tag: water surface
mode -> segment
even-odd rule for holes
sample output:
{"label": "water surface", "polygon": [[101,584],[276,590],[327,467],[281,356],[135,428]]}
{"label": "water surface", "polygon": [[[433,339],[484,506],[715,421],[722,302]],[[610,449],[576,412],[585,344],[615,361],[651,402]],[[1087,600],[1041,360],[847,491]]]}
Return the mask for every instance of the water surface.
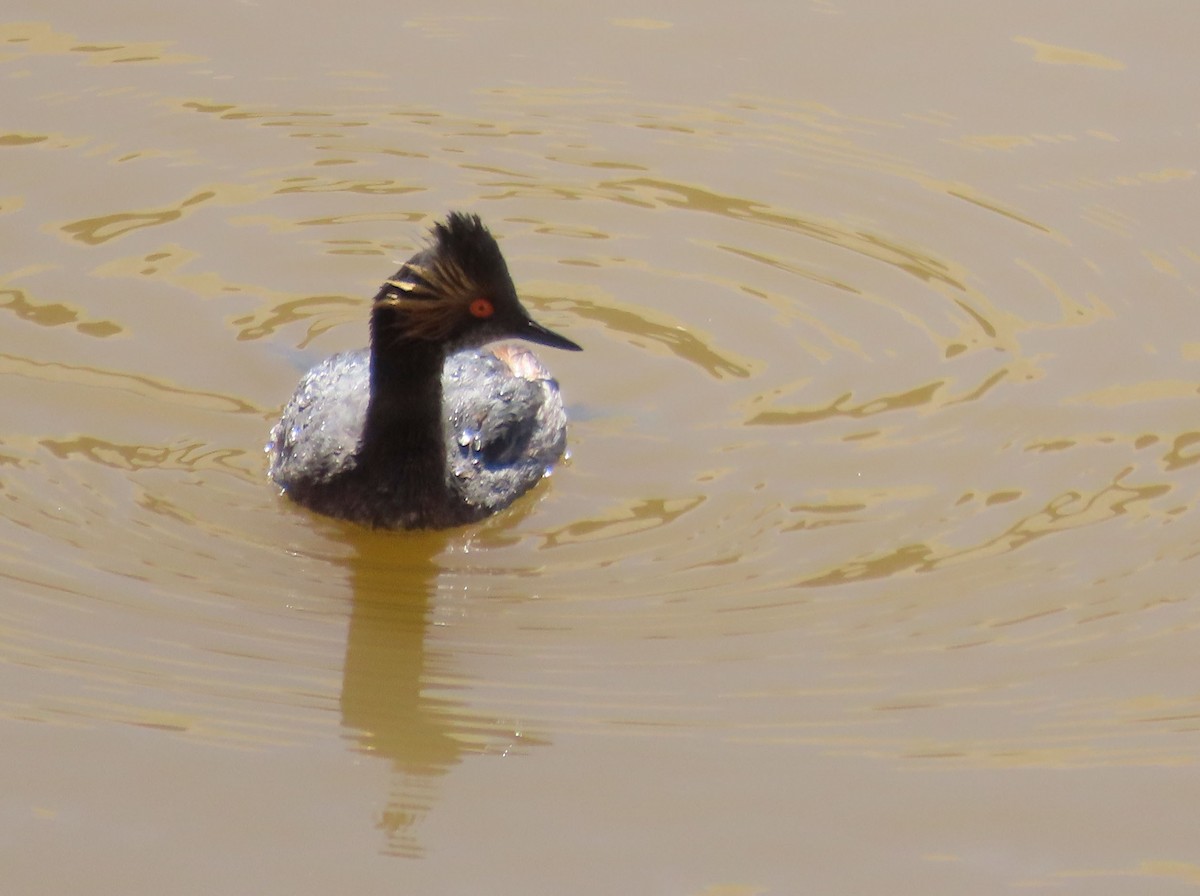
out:
{"label": "water surface", "polygon": [[[1197,646],[1200,339],[1196,326],[1196,13],[1108,4],[966,6],[929,0],[894,11],[842,2],[738,10],[669,3],[601,12],[518,4],[415,14],[381,2],[340,11],[233,2],[165,9],[141,3],[35,5],[17,1],[0,20],[0,74],[7,98],[0,128],[0,380],[7,416],[0,442],[0,733],[8,753],[0,811],[10,885],[25,893],[233,892],[626,893],[746,896],[759,893],[1184,892],[1200,879],[1192,782],[1200,752],[1200,705],[1191,673]],[[526,304],[587,351],[541,354],[560,379],[572,416],[572,461],[517,507],[480,525],[443,533],[377,534],[313,516],[281,499],[264,480],[265,435],[304,368],[326,354],[363,344],[373,290],[448,208],[478,211],[498,235]]]}

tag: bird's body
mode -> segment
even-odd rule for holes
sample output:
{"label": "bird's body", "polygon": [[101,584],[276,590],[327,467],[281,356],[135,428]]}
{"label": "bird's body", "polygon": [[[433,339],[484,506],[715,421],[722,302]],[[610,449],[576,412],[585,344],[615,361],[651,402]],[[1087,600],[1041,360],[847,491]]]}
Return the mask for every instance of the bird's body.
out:
{"label": "bird's body", "polygon": [[268,445],[270,478],[294,501],[320,513],[372,526],[391,528],[443,528],[476,521],[503,508],[542,479],[566,449],[566,417],[556,382],[530,351],[511,344],[488,350],[479,347],[497,337],[519,337],[574,350],[576,345],[533,322],[520,306],[495,242],[477,218],[454,214],[434,230],[435,244],[409,261],[381,290],[372,309],[372,347],[331,356],[306,374],[273,430]]}

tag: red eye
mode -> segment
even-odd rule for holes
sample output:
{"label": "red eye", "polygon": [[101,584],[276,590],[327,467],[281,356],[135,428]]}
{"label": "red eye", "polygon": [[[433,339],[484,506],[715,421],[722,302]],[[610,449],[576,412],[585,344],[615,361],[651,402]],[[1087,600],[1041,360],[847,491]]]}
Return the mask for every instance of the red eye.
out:
{"label": "red eye", "polygon": [[490,318],[494,313],[495,309],[491,301],[481,297],[472,301],[469,307],[469,310],[472,316],[482,319]]}

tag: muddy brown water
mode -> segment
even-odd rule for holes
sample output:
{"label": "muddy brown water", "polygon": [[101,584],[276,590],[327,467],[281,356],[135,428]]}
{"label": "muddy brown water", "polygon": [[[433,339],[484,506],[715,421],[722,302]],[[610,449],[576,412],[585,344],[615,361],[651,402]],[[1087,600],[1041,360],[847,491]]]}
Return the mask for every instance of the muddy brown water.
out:
{"label": "muddy brown water", "polygon": [[[417,11],[375,1],[349,8],[261,3],[15,2],[0,17],[0,384],[6,413],[0,437],[0,825],[7,891],[25,893],[795,894],[1178,893],[1200,883],[1198,624],[1200,450],[1196,10],[1191,5],[855,3],[550,8],[524,3]],[[477,210],[497,232],[526,303],[586,352],[540,354],[560,378],[572,416],[572,459],[526,501],[480,525],[444,533],[378,534],[314,517],[280,499],[263,479],[265,433],[304,368],[327,353],[363,344],[368,296],[448,208]]]}

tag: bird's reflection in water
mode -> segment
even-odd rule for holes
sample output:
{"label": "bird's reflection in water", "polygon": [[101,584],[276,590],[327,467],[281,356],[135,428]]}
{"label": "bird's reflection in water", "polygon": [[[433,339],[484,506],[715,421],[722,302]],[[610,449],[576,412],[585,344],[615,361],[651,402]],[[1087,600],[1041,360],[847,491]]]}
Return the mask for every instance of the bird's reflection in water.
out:
{"label": "bird's reflection in water", "polygon": [[415,858],[423,853],[418,836],[419,822],[436,804],[437,780],[469,753],[504,753],[518,740],[523,746],[537,741],[473,713],[465,703],[447,696],[457,675],[455,657],[429,643],[427,632],[442,572],[436,560],[454,534],[431,532],[388,533],[347,526],[340,530],[354,550],[348,561],[354,597],[349,626],[340,705],[343,725],[356,748],[391,762],[396,775],[376,825],[386,832],[388,853]]}

